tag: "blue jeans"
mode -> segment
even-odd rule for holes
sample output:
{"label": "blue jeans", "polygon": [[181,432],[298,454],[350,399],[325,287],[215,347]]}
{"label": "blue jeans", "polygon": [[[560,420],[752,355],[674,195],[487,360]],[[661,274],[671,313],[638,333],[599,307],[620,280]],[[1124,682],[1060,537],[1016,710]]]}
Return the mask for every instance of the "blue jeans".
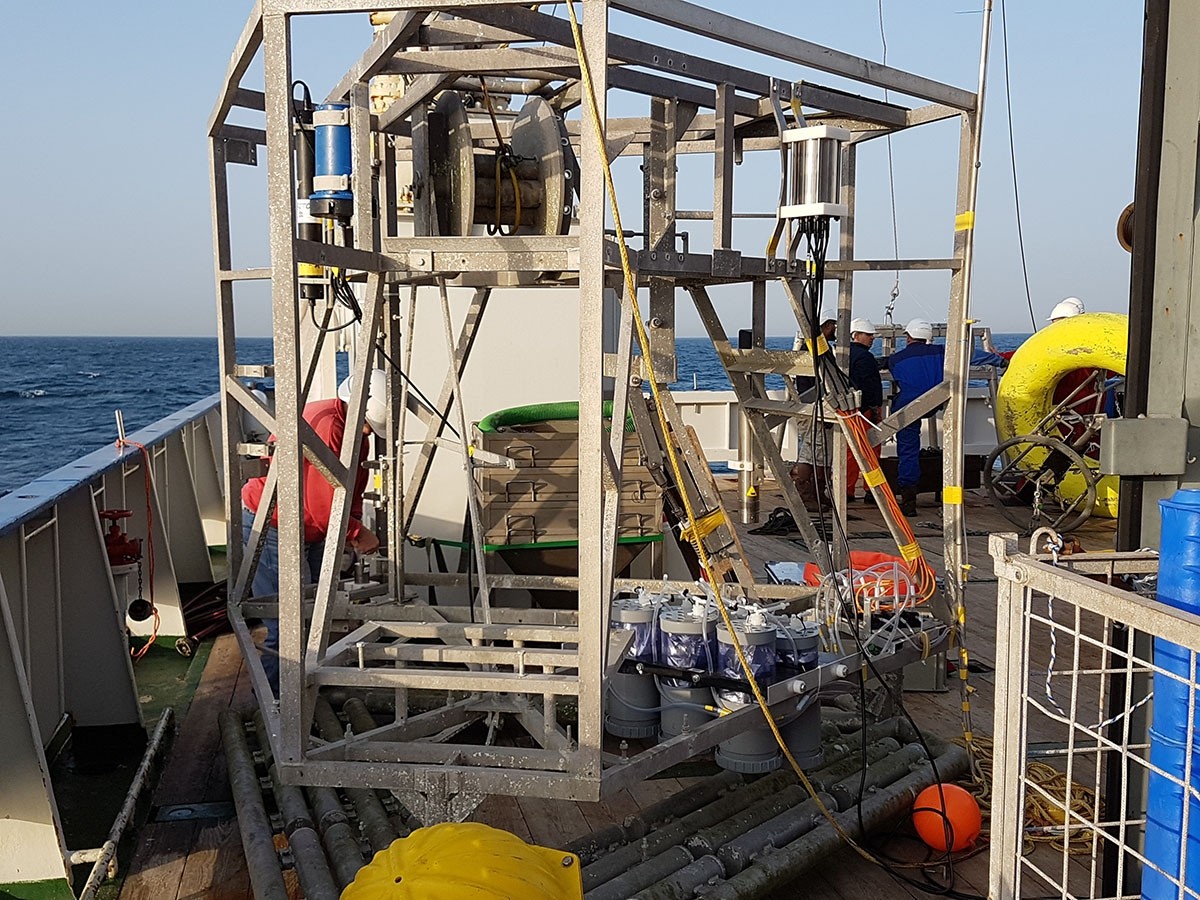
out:
{"label": "blue jeans", "polygon": [[906,426],[897,433],[898,477],[898,483],[901,488],[908,487],[915,487],[919,484],[921,476],[920,454],[921,444],[921,420]]}
{"label": "blue jeans", "polygon": [[[251,596],[278,595],[279,563],[278,533],[274,527],[268,527],[264,537],[262,551],[251,585]],[[263,619],[267,634],[262,644],[265,652],[261,654],[263,667],[272,690],[277,696],[279,691],[279,619]],[[319,573],[325,542],[303,544],[301,559],[301,584],[309,584],[315,581],[315,573]],[[246,553],[251,553],[250,540],[254,515],[249,509],[243,508],[243,540]]]}

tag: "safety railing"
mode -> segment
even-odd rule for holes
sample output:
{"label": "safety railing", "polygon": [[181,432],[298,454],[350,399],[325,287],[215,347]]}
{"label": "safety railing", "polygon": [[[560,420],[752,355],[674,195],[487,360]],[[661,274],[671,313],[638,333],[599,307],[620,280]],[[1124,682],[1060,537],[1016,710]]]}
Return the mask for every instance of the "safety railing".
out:
{"label": "safety railing", "polygon": [[[1152,596],[1159,558],[1151,552],[1066,554],[1057,536],[1035,535],[1035,552],[1022,552],[1014,535],[993,535],[989,546],[998,578],[994,770],[992,778],[990,893],[991,898],[1050,896],[1069,898],[1195,898],[1200,880],[1200,780],[1192,765],[1200,618],[1157,602]],[[1156,686],[1163,706],[1168,691],[1182,700],[1182,717],[1169,753],[1164,753],[1159,720],[1149,729],[1151,705]],[[1174,811],[1152,803],[1149,826],[1146,811],[1149,797],[1174,797]]]}
{"label": "safety railing", "polygon": [[[208,544],[225,542],[223,488],[217,463],[221,455],[218,398],[215,394],[127,437],[130,445],[100,449],[0,497],[0,731],[4,755],[0,797],[0,897],[11,882],[69,883],[72,865],[89,861],[66,852],[48,764],[70,728],[137,729],[143,724],[126,630],[145,633],[153,624],[126,619],[127,604],[134,590],[154,599],[160,635],[187,640],[179,583],[211,583],[215,580]],[[117,566],[108,551],[98,512],[107,509],[120,510],[125,538],[140,539],[147,562],[153,545],[153,564],[142,569],[140,560]]]}

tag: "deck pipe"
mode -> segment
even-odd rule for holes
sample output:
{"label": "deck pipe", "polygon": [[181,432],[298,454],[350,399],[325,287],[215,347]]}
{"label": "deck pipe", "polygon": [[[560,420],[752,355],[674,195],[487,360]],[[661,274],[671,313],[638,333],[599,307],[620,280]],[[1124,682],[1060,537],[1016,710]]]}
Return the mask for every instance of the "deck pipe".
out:
{"label": "deck pipe", "polygon": [[[1189,795],[1200,787],[1200,759],[1191,725],[1200,720],[1200,700],[1195,686],[1198,676],[1194,655],[1189,648],[1155,636],[1153,688],[1153,709],[1150,730],[1150,761],[1144,846],[1148,865],[1143,868],[1141,891],[1143,900],[1156,900],[1180,896],[1180,883],[1191,891],[1200,890],[1200,803]],[[1171,564],[1160,566],[1156,599],[1174,608],[1195,614],[1200,612],[1200,490],[1181,489],[1168,499],[1161,500],[1161,558]]]}
{"label": "deck pipe", "polygon": [[356,834],[343,808],[341,799],[332,787],[305,787],[305,791],[312,809],[317,827],[320,833],[338,885],[344,889],[354,878],[357,872],[365,863]]}
{"label": "deck pipe", "polygon": [[[792,884],[798,876],[837,850],[842,844],[841,835],[827,822],[772,852],[761,854],[749,867],[705,891],[705,900],[750,900],[767,896]],[[917,795],[937,780],[951,781],[966,773],[969,763],[966,749],[949,744],[931,765],[927,763],[893,784],[865,798],[861,806],[861,821],[867,831],[879,829],[910,810]],[[834,815],[840,828],[856,840],[862,839],[859,810],[852,809]]]}
{"label": "deck pipe", "polygon": [[263,803],[261,788],[245,735],[243,718],[240,713],[228,709],[220,712],[219,723],[229,776],[247,868],[256,900],[289,900],[289,894],[283,880],[280,864],[274,845],[274,833]]}
{"label": "deck pipe", "polygon": [[272,765],[269,772],[276,805],[283,819],[283,830],[291,848],[295,867],[307,900],[338,900],[340,890],[335,881],[313,818],[300,788],[282,783],[277,766]]}
{"label": "deck pipe", "polygon": [[[346,700],[342,707],[342,712],[346,717],[351,728],[355,734],[362,734],[373,730],[378,727],[378,723],[374,716],[362,699],[355,697],[351,697]],[[406,837],[414,828],[419,827],[419,823],[415,822],[410,812],[401,805],[397,803],[400,808],[399,814],[388,817],[393,829],[399,837]]]}
{"label": "deck pipe", "polygon": [[[342,799],[335,789],[327,787],[305,787],[304,791],[313,814],[313,818],[324,845],[326,858],[329,862],[335,880],[342,889],[353,880],[358,871],[365,863],[359,842],[357,829],[346,814]],[[269,742],[260,738],[260,745],[266,766],[273,771],[273,756]],[[259,736],[266,735],[265,724],[260,710],[256,710],[251,719]]]}
{"label": "deck pipe", "polygon": [[864,764],[864,756],[857,752],[859,748],[849,752],[844,756],[808,774],[809,779],[818,791],[827,791],[847,777],[861,773],[864,765],[870,766],[888,757],[888,755],[900,751],[901,745],[894,738],[886,737],[878,741],[867,745]]}
{"label": "deck pipe", "polygon": [[[726,876],[732,876],[742,871],[762,853],[790,843],[826,821],[817,803],[811,798],[803,803],[733,838],[717,849],[716,856],[723,864]],[[832,808],[835,800],[827,794],[819,793],[817,798],[828,808]]]}
{"label": "deck pipe", "polygon": [[[735,819],[745,828],[755,826],[764,820],[755,810],[766,807],[772,811],[765,818],[788,807],[775,804],[775,798],[785,792],[789,803],[803,803],[808,793],[797,784],[794,773],[789,769],[778,771],[747,785],[660,828],[585,865],[583,872],[584,889],[589,892],[615,879],[620,879],[618,884],[631,892],[639,890],[672,873],[694,857],[689,852],[686,859],[676,854],[666,855],[667,851],[700,834],[714,834],[721,830],[723,824]],[[839,782],[848,772],[861,770],[861,756],[847,760],[835,759],[809,776],[821,785]],[[885,738],[883,742],[868,746],[868,763],[885,757],[890,750],[899,748],[895,740]],[[723,839],[732,839],[737,832],[728,832]],[[835,774],[830,778],[825,774],[831,770]]]}
{"label": "deck pipe", "polygon": [[926,759],[925,751],[921,745],[915,743],[907,745],[896,752],[868,766],[865,771],[860,771],[850,775],[830,788],[828,793],[835,798],[839,810],[844,811],[851,808],[868,792],[883,788],[901,779],[916,766]]}
{"label": "deck pipe", "polygon": [[634,895],[634,900],[690,900],[695,894],[697,888],[724,875],[722,865],[719,860],[711,856],[704,856],[690,863],[668,877]]}
{"label": "deck pipe", "polygon": [[[694,858],[707,854],[716,854],[720,848],[743,833],[801,805],[811,799],[807,789],[799,784],[795,784],[754,805],[707,828],[699,830],[685,839],[684,844]],[[824,801],[828,794],[819,792]]]}
{"label": "deck pipe", "polygon": [[[620,900],[662,885],[677,885],[687,882],[686,878],[680,880],[679,874],[701,858],[718,859],[720,849],[743,833],[781,815],[792,815],[810,799],[807,790],[799,784],[791,784],[766,796],[705,828],[684,836],[680,846],[671,845],[661,852],[629,867],[617,875],[588,891],[588,900]],[[876,788],[901,778],[924,753],[918,745],[910,745],[889,754],[887,746],[873,745],[867,750],[876,760],[865,769],[865,783],[868,788]],[[859,784],[864,783],[864,774],[859,761],[857,773],[839,781],[835,787],[841,797],[824,794],[819,795],[827,808],[844,810],[853,806]],[[799,818],[811,823],[813,809],[807,806]],[[644,852],[655,844],[645,840],[637,849]],[[671,888],[664,887],[658,896],[673,896]],[[749,856],[757,855],[762,847],[749,849]],[[886,744],[896,748],[895,739],[887,739]],[[585,889],[589,885],[585,869]],[[817,776],[817,781],[830,781]]]}
{"label": "deck pipe", "polygon": [[[756,804],[708,828],[700,830],[686,839],[684,844],[694,857],[705,854],[717,854],[720,849],[744,834],[778,817],[800,808],[811,800],[808,790],[797,782],[762,803]],[[897,780],[909,771],[914,763],[924,758],[922,749],[915,744],[901,749],[894,739],[888,738],[867,747],[864,792]],[[863,758],[859,757],[844,760],[825,769],[818,770],[809,775],[810,782],[818,790],[822,803],[831,808],[844,810],[853,805],[858,795],[859,785],[863,783]]]}
{"label": "deck pipe", "polygon": [[667,798],[626,817],[621,823],[609,825],[569,842],[564,849],[579,856],[582,865],[587,866],[610,849],[625,843],[639,840],[652,830],[668,820],[686,815],[714,801],[722,794],[744,783],[741,774],[724,771],[697,783]]}
{"label": "deck pipe", "polygon": [[[345,788],[345,793],[353,805],[359,820],[360,827],[374,853],[387,848],[400,836],[389,820],[387,813],[374,790],[365,788]],[[329,703],[322,698],[318,698],[315,707],[315,721],[321,737],[328,741],[342,740],[345,735],[344,729]]]}
{"label": "deck pipe", "polygon": [[[683,817],[713,802],[722,794],[743,783],[743,777],[737,773],[724,771],[625,818],[622,823],[610,825],[576,839],[563,848],[580,856],[582,866],[586,867],[608,852],[617,850],[627,843],[641,840],[645,835],[665,822]],[[862,768],[861,750],[862,731],[845,734],[832,723],[823,723],[822,730],[829,739],[823,745],[824,760],[821,766],[807,773],[819,790],[830,786]],[[911,725],[896,718],[869,725],[867,729],[868,765],[899,749],[901,745],[894,737],[899,732],[912,733]],[[789,774],[780,773],[773,777],[785,781]]]}
{"label": "deck pipe", "polygon": [[[579,856],[583,866],[587,866],[606,853],[630,842],[639,840],[663,823],[687,815],[714,801],[722,794],[743,783],[743,777],[737,773],[723,771],[625,818],[621,823],[614,823],[575,839],[563,848]],[[823,765],[806,774],[821,779],[833,776],[830,786],[861,767],[861,758],[858,754],[863,742],[862,730],[845,733],[832,721],[822,720],[823,752]],[[916,738],[907,720],[890,719],[867,726],[866,742],[869,746],[882,742],[892,753],[901,746],[897,736],[906,743]],[[846,725],[853,724],[849,718],[838,715],[837,720]],[[861,716],[856,715],[852,722],[861,726]],[[844,770],[832,768],[842,763],[846,759]],[[869,754],[868,764],[877,760],[875,755]]]}
{"label": "deck pipe", "polygon": [[676,844],[668,847],[658,854],[593,887],[589,887],[585,878],[585,892],[586,900],[627,900],[636,893],[652,886],[668,878],[689,865],[695,860],[685,847]]}
{"label": "deck pipe", "polygon": [[713,802],[653,831],[637,842],[628,844],[601,857],[583,868],[583,888],[588,891],[617,877],[631,868],[680,844],[686,837],[782,790],[793,776],[791,772],[781,770],[764,777],[753,783],[731,791]]}

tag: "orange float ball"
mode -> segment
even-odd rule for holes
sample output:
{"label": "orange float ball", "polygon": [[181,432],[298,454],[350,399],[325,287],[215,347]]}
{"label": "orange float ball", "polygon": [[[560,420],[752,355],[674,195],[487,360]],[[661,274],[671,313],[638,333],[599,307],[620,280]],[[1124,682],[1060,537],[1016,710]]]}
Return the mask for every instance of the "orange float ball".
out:
{"label": "orange float ball", "polygon": [[916,798],[912,813],[913,824],[919,836],[929,847],[940,852],[964,850],[972,845],[980,834],[982,823],[981,811],[977,801],[968,791],[954,784],[935,784],[922,791]]}

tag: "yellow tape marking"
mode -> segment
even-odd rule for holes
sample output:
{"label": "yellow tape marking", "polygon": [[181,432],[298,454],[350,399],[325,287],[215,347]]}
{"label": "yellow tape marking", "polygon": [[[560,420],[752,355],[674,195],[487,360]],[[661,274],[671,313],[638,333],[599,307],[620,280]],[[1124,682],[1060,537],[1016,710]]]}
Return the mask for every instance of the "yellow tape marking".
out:
{"label": "yellow tape marking", "polygon": [[886,481],[886,477],[880,468],[877,467],[864,473],[863,477],[868,488],[873,488],[882,484]]}
{"label": "yellow tape marking", "polygon": [[944,504],[959,505],[963,503],[963,488],[960,486],[945,486],[943,489],[943,500]]}
{"label": "yellow tape marking", "polygon": [[973,230],[975,223],[975,214],[973,210],[969,210],[955,216],[955,231]]}
{"label": "yellow tape marking", "polygon": [[814,341],[807,338],[805,342],[811,355],[815,356],[819,356],[829,351],[829,345],[824,335],[820,333],[816,339],[816,347],[814,351]]}
{"label": "yellow tape marking", "polygon": [[914,542],[900,546],[899,550],[904,560],[910,562],[922,557],[922,552],[918,542]]}

